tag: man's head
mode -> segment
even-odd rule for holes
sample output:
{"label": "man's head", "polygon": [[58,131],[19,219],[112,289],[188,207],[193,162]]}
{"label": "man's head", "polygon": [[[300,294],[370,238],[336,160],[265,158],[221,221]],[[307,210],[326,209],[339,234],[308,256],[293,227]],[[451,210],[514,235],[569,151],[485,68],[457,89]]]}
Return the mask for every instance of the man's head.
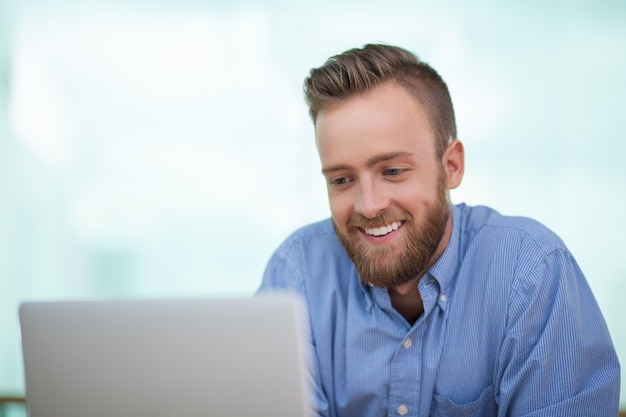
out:
{"label": "man's head", "polygon": [[451,227],[448,190],[459,185],[463,172],[463,145],[455,139],[454,115],[447,88],[436,72],[402,49],[387,46],[369,45],[362,49],[350,51],[332,58],[321,68],[312,70],[305,83],[310,112],[315,124],[316,138],[323,173],[326,177],[333,224],[339,238],[354,262],[363,281],[382,287],[402,285],[423,274],[441,254],[449,238]]}
{"label": "man's head", "polygon": [[347,99],[370,91],[375,87],[387,82],[394,82],[403,87],[423,106],[437,139],[436,147],[438,156],[441,157],[449,142],[457,138],[456,124],[452,101],[446,84],[437,72],[426,63],[422,62],[413,54],[405,49],[394,46],[379,44],[369,44],[361,48],[352,49],[330,58],[321,67],[312,69],[304,82],[305,101],[309,107],[309,113],[315,125],[319,113],[338,105]]}

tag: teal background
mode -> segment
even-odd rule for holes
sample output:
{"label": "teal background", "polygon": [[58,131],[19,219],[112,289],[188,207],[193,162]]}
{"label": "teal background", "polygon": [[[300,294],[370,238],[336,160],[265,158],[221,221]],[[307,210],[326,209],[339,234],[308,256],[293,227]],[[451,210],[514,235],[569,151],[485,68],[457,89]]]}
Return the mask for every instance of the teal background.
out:
{"label": "teal background", "polygon": [[[453,201],[490,205],[504,213],[535,217],[556,231],[568,244],[587,276],[608,323],[622,363],[626,362],[626,326],[623,321],[626,268],[623,238],[626,228],[620,212],[626,202],[626,105],[626,3],[618,1],[501,2],[490,0],[470,2],[374,1],[140,1],[0,0],[0,393],[23,393],[23,377],[16,306],[23,300],[72,298],[249,295],[256,289],[268,257],[286,235],[301,225],[327,217],[329,210],[300,84],[310,68],[321,64],[328,56],[368,42],[382,41],[406,47],[434,66],[448,82],[456,109],[460,136],[466,147],[466,175],[462,186],[452,194]],[[624,388],[620,404],[626,408]]]}

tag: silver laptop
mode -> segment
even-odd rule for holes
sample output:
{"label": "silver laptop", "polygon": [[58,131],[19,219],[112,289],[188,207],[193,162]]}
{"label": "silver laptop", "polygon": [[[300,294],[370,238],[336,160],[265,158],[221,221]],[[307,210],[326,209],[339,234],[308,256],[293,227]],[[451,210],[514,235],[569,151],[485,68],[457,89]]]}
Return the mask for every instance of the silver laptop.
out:
{"label": "silver laptop", "polygon": [[308,416],[310,412],[306,371],[307,363],[303,341],[303,310],[299,299],[295,295],[276,294],[247,298],[38,302],[25,302],[20,307],[20,315],[28,413],[30,417],[141,417],[250,416],[287,417]]}

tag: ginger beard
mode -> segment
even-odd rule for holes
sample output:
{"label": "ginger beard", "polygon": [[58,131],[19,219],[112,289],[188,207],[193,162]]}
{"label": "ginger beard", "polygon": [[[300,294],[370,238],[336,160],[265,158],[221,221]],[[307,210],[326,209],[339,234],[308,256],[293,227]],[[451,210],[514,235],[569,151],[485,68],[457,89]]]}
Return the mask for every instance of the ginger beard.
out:
{"label": "ginger beard", "polygon": [[[337,235],[353,262],[362,282],[384,288],[405,284],[422,273],[431,266],[432,259],[445,232],[446,225],[451,211],[447,196],[444,173],[440,172],[438,197],[436,201],[427,205],[421,222],[417,225],[414,218],[408,211],[391,209],[372,219],[367,218],[357,213],[353,214],[347,225],[347,232],[340,229],[333,219],[332,223]],[[364,241],[360,235],[365,229],[392,223],[402,219],[402,228],[406,229],[401,242],[396,241],[382,245],[373,245]]]}

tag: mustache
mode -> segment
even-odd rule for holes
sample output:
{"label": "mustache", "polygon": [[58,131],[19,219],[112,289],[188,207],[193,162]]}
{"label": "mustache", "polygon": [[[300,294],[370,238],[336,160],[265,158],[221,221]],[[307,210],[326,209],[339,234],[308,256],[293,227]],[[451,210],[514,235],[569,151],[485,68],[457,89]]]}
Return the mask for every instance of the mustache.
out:
{"label": "mustache", "polygon": [[348,230],[359,229],[363,230],[369,228],[384,226],[388,225],[395,221],[408,222],[413,222],[413,216],[409,213],[403,210],[399,212],[395,212],[387,211],[380,214],[374,218],[368,218],[355,212],[350,218],[347,225]]}

